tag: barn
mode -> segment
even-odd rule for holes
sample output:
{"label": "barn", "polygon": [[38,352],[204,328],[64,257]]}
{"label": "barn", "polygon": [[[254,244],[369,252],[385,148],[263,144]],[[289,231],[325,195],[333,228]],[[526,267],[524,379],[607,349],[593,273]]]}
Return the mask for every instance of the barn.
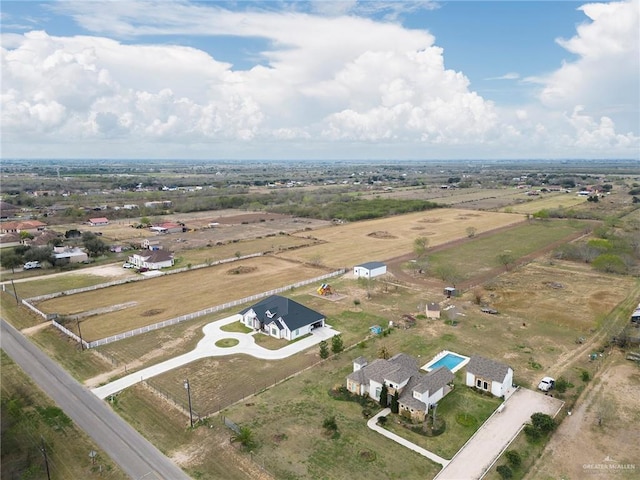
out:
{"label": "barn", "polygon": [[354,275],[359,278],[359,277],[366,278],[372,278],[377,277],[386,273],[387,271],[387,265],[381,262],[373,261],[354,266]]}

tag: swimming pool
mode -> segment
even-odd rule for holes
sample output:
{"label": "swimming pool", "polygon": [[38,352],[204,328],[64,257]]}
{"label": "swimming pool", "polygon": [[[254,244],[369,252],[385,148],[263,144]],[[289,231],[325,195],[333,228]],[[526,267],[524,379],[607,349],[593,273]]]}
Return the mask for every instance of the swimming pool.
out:
{"label": "swimming pool", "polygon": [[445,350],[436,355],[431,361],[422,367],[423,370],[430,371],[434,370],[442,366],[446,367],[454,373],[460,369],[469,362],[470,358],[468,357]]}

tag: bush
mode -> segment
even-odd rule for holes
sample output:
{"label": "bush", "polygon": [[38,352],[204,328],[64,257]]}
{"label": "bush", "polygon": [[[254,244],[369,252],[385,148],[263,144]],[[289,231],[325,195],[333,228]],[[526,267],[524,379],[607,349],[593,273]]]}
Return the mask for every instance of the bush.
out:
{"label": "bush", "polygon": [[522,460],[521,456],[518,451],[513,450],[510,450],[506,451],[505,456],[510,466],[514,469],[515,469],[519,468],[522,462]]}
{"label": "bush", "polygon": [[513,477],[513,473],[509,466],[505,465],[499,465],[496,470],[502,479],[510,479]]}
{"label": "bush", "polygon": [[587,382],[591,379],[589,371],[583,370],[581,374],[581,377],[582,381]]}
{"label": "bush", "polygon": [[562,377],[561,377],[556,381],[555,388],[558,393],[565,393],[568,388],[572,388],[574,385],[572,384],[564,378]]}

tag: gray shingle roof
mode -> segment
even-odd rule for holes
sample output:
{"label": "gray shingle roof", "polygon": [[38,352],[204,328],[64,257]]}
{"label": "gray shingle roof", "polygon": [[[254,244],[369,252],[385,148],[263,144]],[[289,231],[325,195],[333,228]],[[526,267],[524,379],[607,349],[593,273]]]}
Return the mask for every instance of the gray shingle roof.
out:
{"label": "gray shingle roof", "polygon": [[[315,311],[288,298],[276,295],[273,295],[240,312],[243,315],[250,310],[253,309],[258,318],[266,324],[272,323],[277,320],[284,322],[289,330],[292,331],[323,319],[325,317],[320,313]],[[272,315],[268,317],[267,312]]]}
{"label": "gray shingle roof", "polygon": [[417,385],[412,389],[423,394],[428,391],[430,395],[437,391],[452,381],[453,381],[454,377],[453,373],[445,366],[442,366],[421,377]]}
{"label": "gray shingle roof", "polygon": [[503,382],[507,374],[510,367],[507,365],[497,361],[478,356],[472,356],[466,368],[468,373],[498,382]]}

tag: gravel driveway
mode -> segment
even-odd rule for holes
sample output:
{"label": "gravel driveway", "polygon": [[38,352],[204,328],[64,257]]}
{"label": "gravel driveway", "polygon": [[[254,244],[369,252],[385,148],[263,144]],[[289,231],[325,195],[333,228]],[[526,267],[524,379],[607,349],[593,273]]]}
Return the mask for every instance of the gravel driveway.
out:
{"label": "gravel driveway", "polygon": [[504,407],[500,413],[495,412],[453,458],[450,462],[433,480],[463,480],[480,479],[493,464],[498,457],[509,445],[533,413],[539,412],[555,416],[563,405],[562,401],[535,391],[520,388],[505,402]]}

